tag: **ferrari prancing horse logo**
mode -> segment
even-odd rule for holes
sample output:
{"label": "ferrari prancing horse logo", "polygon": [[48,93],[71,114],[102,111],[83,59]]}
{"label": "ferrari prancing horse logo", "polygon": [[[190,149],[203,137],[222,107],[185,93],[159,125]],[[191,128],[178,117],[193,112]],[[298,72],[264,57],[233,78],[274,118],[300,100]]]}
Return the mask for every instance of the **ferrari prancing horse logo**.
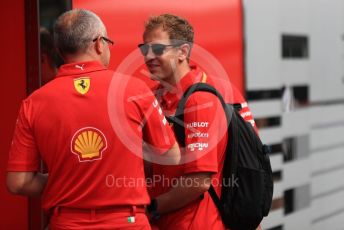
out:
{"label": "ferrari prancing horse logo", "polygon": [[88,77],[81,77],[83,78],[74,79],[74,86],[77,92],[83,95],[85,94],[89,91],[90,87],[90,78]]}

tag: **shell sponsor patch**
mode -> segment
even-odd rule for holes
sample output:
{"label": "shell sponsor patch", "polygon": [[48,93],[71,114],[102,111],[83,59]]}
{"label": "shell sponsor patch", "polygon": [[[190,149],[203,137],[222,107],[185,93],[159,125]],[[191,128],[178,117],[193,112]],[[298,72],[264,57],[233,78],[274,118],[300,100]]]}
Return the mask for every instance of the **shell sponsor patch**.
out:
{"label": "shell sponsor patch", "polygon": [[80,77],[82,78],[74,79],[74,87],[77,92],[83,95],[84,95],[89,91],[90,87],[90,78],[88,77]]}
{"label": "shell sponsor patch", "polygon": [[99,129],[92,127],[86,127],[79,129],[73,136],[72,140],[71,141],[71,152],[78,156],[80,162],[89,161],[100,160],[104,151],[107,147],[107,141],[105,135]]}

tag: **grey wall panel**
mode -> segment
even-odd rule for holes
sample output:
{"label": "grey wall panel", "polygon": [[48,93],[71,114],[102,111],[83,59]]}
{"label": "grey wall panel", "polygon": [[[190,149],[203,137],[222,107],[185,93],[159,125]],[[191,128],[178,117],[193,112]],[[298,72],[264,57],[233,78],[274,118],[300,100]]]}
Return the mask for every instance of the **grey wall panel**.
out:
{"label": "grey wall panel", "polygon": [[314,0],[309,6],[311,10],[311,35],[312,35],[310,47],[311,51],[310,65],[311,79],[311,92],[310,90],[311,101],[326,101],[340,98],[344,98],[343,65],[343,56],[344,52],[342,39],[344,30],[343,23],[343,9],[342,7],[343,1],[339,0]]}
{"label": "grey wall panel", "polygon": [[264,89],[277,88],[281,87],[281,80],[279,76],[280,73],[279,68],[280,46],[279,22],[280,18],[279,13],[280,6],[279,5],[279,1],[273,0],[266,0],[254,1],[246,0],[244,1],[245,19],[245,34],[246,56],[246,79],[247,89]]}

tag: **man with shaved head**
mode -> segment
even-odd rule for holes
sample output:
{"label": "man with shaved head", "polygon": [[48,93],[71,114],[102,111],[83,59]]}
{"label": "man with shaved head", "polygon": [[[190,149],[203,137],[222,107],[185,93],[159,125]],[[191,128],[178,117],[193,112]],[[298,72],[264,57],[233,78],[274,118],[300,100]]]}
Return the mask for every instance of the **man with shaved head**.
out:
{"label": "man with shaved head", "polygon": [[[66,12],[58,18],[54,27],[54,36],[56,48],[65,62],[59,69],[56,78],[45,85],[23,101],[19,114],[9,156],[7,180],[8,189],[13,193],[23,195],[43,195],[42,206],[50,215],[50,229],[151,229],[145,213],[145,207],[150,201],[144,181],[144,171],[142,155],[142,146],[152,146],[157,156],[166,157],[166,163],[177,164],[180,158],[179,148],[154,96],[145,84],[134,78],[127,81],[125,76],[113,77],[114,73],[107,69],[110,59],[110,47],[114,42],[108,38],[106,28],[98,16],[87,10],[76,9]],[[38,173],[41,158],[47,166],[49,175]],[[113,85],[122,91],[122,95],[110,89]],[[113,122],[113,117],[122,116],[122,122]],[[121,114],[119,106],[125,110]],[[123,137],[127,137],[128,144]]]}

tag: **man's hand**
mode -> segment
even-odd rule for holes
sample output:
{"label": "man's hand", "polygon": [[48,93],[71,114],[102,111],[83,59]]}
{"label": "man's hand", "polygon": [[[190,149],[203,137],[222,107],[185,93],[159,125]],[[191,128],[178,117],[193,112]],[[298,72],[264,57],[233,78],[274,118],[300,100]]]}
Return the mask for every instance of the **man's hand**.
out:
{"label": "man's hand", "polygon": [[147,162],[152,162],[152,158],[155,157],[156,159],[164,162],[164,164],[173,165],[177,165],[179,164],[181,159],[181,155],[179,146],[177,142],[175,142],[175,143],[171,148],[161,155],[157,154],[158,151],[153,148],[155,147],[151,146],[146,145],[148,144],[143,144],[143,154],[144,160],[149,161]]}
{"label": "man's hand", "polygon": [[205,172],[201,172],[199,173],[193,173],[185,175],[179,179],[177,186],[173,187],[170,191],[159,196],[155,198],[157,202],[157,212],[161,214],[173,211],[183,207],[193,201],[200,198],[202,194],[208,190],[211,184],[211,173]]}

